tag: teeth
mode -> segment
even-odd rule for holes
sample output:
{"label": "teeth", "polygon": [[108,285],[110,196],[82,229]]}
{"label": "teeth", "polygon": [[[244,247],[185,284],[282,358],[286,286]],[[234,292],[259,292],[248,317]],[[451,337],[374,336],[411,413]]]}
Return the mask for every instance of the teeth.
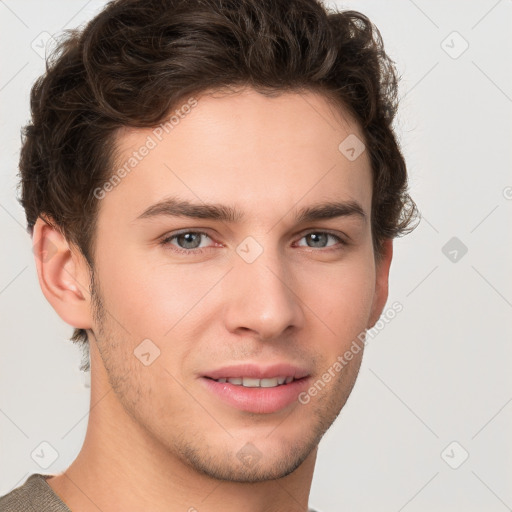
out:
{"label": "teeth", "polygon": [[291,377],[279,376],[279,377],[259,379],[246,377],[240,378],[223,378],[217,379],[217,382],[224,383],[230,383],[236,385],[247,387],[257,387],[268,388],[275,387],[292,382],[295,378]]}
{"label": "teeth", "polygon": [[260,383],[260,387],[276,387],[278,384],[278,379],[277,377],[275,378],[269,378],[261,379]]}
{"label": "teeth", "polygon": [[250,378],[245,377],[244,376],[242,385],[245,387],[259,387],[260,385],[260,379]]}

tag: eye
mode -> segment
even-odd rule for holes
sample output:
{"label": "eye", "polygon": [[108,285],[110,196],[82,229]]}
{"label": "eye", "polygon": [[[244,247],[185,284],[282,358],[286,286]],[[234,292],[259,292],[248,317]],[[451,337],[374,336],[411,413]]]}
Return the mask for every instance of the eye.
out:
{"label": "eye", "polygon": [[[211,238],[207,233],[200,231],[182,231],[182,232],[171,234],[160,241],[161,246],[172,246],[172,250],[181,254],[202,254],[204,249],[210,249],[211,247],[200,247],[202,237]],[[300,240],[305,239],[310,240],[313,245],[307,245],[306,247],[314,249],[315,248],[331,250],[339,250],[348,244],[342,237],[329,232],[319,231],[312,231],[303,235]],[[330,238],[338,242],[334,247],[324,246]],[[305,247],[303,244],[298,247]],[[176,241],[177,245],[172,242]]]}
{"label": "eye", "polygon": [[[199,248],[201,237],[205,237],[210,238],[207,233],[198,231],[185,231],[183,232],[174,234],[167,237],[162,240],[160,244],[165,246],[168,245],[172,245],[174,251],[184,254],[188,253],[192,253],[199,254],[203,252],[201,248]],[[179,244],[184,244],[185,249],[177,247],[171,242],[176,239]]]}
{"label": "eye", "polygon": [[339,247],[334,247],[334,250],[338,249],[345,245],[347,245],[343,238],[339,236],[329,232],[317,231],[312,231],[305,234],[301,239],[306,239],[311,240],[314,245],[309,245],[306,247],[317,248],[325,248],[324,243],[326,243],[329,238],[334,239],[338,242]]}

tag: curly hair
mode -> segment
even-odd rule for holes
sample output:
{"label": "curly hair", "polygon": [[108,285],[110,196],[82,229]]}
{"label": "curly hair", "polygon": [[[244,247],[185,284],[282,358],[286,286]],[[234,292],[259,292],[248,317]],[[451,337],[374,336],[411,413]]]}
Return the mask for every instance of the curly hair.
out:
{"label": "curly hair", "polygon": [[[37,217],[42,216],[80,250],[93,271],[95,232],[99,202],[93,191],[107,180],[115,163],[115,134],[122,127],[152,127],[160,123],[179,101],[194,94],[233,86],[252,87],[263,94],[274,95],[284,92],[317,91],[352,115],[362,128],[371,165],[373,180],[371,222],[375,257],[380,259],[382,241],[411,231],[418,210],[407,192],[407,169],[392,125],[398,106],[398,77],[394,63],[385,52],[380,33],[367,17],[358,12],[330,10],[317,0],[113,0],[82,29],[69,30],[47,62],[45,73],[36,81],[31,90],[31,122],[23,128],[20,170],[21,203],[26,213],[28,233],[32,234]],[[71,340],[88,349],[87,331],[75,328]]]}

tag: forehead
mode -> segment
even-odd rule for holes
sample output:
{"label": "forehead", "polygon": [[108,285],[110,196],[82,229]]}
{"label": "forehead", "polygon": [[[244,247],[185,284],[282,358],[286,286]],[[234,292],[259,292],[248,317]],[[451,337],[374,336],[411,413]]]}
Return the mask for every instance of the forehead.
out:
{"label": "forehead", "polygon": [[322,95],[313,92],[285,93],[272,97],[264,96],[250,88],[234,94],[210,92],[175,106],[161,127],[138,129],[123,129],[118,132],[116,142],[117,159],[114,174],[124,167],[123,176],[100,202],[100,222],[103,215],[116,216],[130,223],[149,206],[171,195],[198,202],[211,202],[236,205],[250,217],[252,212],[261,222],[268,217],[269,222],[294,207],[298,208],[320,200],[354,200],[361,204],[368,214],[371,201],[371,170],[366,150],[353,161],[339,148],[346,140],[363,142],[364,137],[357,123],[345,112],[331,103]]}

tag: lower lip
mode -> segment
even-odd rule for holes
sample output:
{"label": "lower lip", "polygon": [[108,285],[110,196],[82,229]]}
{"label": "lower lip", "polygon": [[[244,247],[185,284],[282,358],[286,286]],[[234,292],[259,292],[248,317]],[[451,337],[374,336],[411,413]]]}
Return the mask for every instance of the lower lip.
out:
{"label": "lower lip", "polygon": [[201,378],[208,390],[212,392],[227,404],[240,410],[256,413],[273,413],[281,410],[293,403],[298,401],[298,396],[308,385],[309,378],[306,377],[301,379],[295,380],[290,383],[270,388],[253,387],[253,388],[236,385],[227,382],[223,384],[212,379],[203,377]]}

